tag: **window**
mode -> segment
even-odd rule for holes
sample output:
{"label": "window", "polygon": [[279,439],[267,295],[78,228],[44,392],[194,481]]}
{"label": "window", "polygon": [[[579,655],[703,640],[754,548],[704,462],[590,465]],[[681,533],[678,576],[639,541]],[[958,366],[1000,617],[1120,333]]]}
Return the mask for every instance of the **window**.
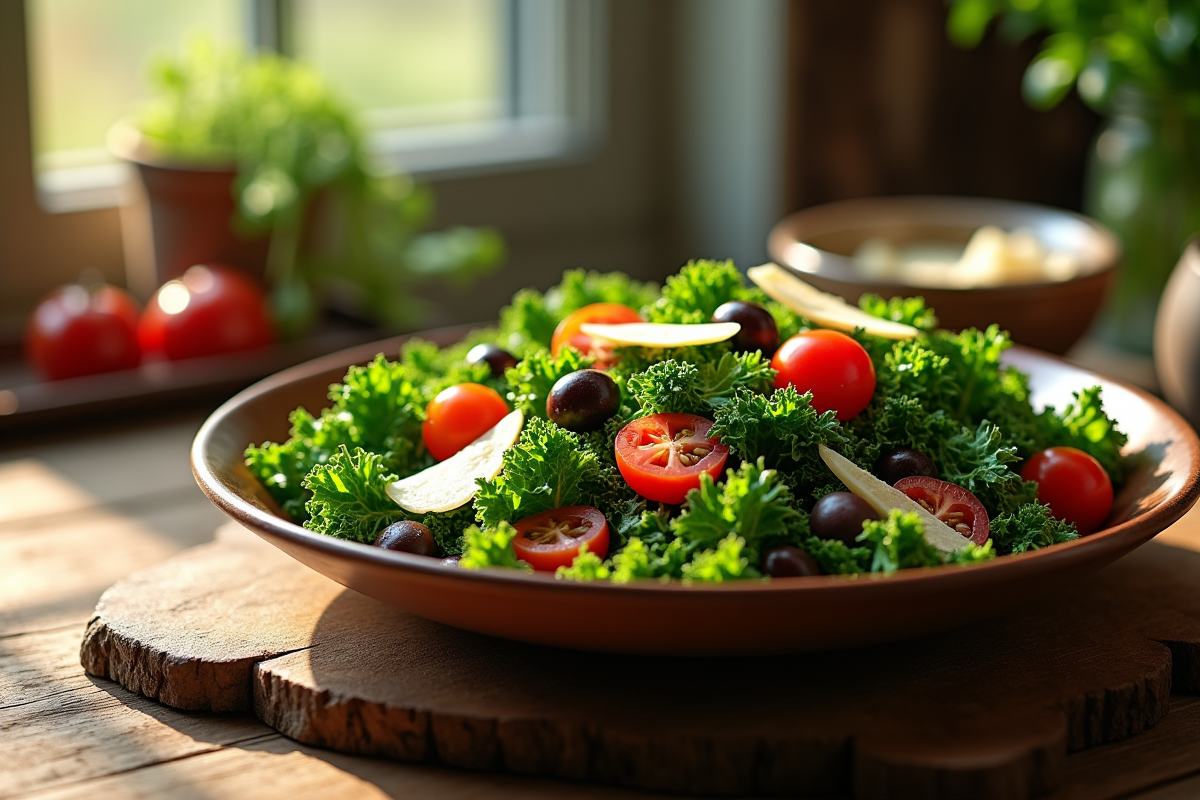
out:
{"label": "window", "polygon": [[104,148],[107,129],[118,119],[134,112],[147,91],[144,79],[147,61],[157,52],[176,50],[189,36],[206,35],[221,44],[276,48],[316,67],[363,115],[378,154],[391,166],[426,175],[487,169],[569,156],[591,141],[596,128],[599,92],[595,90],[599,3],[572,0],[175,0],[28,0],[27,11],[34,159],[39,200],[50,211],[68,211],[117,205],[125,171]]}

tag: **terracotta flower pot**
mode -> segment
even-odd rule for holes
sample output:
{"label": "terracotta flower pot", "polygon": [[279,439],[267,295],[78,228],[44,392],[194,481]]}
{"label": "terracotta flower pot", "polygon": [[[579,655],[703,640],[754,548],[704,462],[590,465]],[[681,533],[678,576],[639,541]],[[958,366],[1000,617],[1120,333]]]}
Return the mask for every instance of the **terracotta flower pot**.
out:
{"label": "terracotta flower pot", "polygon": [[180,275],[189,267],[203,262],[218,262],[241,268],[262,282],[270,237],[266,233],[248,237],[235,232],[234,181],[237,173],[234,167],[209,167],[174,163],[155,157],[146,146],[140,133],[128,124],[117,124],[109,136],[109,146],[114,153],[134,166],[131,200],[122,207],[122,222],[129,288],[144,299],[161,284]]}

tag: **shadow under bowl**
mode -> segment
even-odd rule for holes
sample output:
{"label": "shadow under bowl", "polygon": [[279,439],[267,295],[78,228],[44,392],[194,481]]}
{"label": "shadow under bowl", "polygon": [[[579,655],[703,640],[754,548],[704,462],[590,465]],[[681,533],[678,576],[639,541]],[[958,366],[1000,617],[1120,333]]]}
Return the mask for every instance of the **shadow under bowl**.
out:
{"label": "shadow under bowl", "polygon": [[[1133,468],[1117,496],[1106,529],[1074,542],[974,566],[906,570],[891,576],[821,576],[689,586],[643,582],[627,585],[556,581],[552,575],[505,570],[474,571],[442,565],[438,559],[391,551],[313,533],[288,520],[245,466],[243,454],[248,444],[287,438],[287,413],[300,405],[314,411],[324,405],[328,385],[339,380],[348,365],[367,362],[377,353],[396,354],[403,337],[343,351],[284,371],[240,392],[211,415],[196,436],[191,455],[193,471],[202,490],[223,512],[309,567],[358,592],[447,625],[509,639],[584,650],[667,655],[740,655],[827,650],[892,641],[954,628],[1024,603],[1104,566],[1149,540],[1184,514],[1200,493],[1200,443],[1191,427],[1164,403],[1140,390],[1095,375],[1048,355],[1016,347],[1004,359],[1029,374],[1035,404],[1063,404],[1073,390],[1100,383],[1107,407],[1130,438],[1125,452]],[[462,329],[422,334],[422,338],[446,345],[462,335]]]}
{"label": "shadow under bowl", "polygon": [[[810,284],[855,303],[864,292],[888,297],[920,295],[935,311],[942,327],[954,330],[998,324],[1011,333],[1015,342],[1057,354],[1065,353],[1088,329],[1105,299],[1121,257],[1121,247],[1110,231],[1086,217],[1050,207],[996,199],[945,197],[885,197],[850,200],[813,207],[786,217],[773,228],[768,239],[769,254],[777,263],[797,271]],[[1079,258],[1079,273],[1069,280],[968,288],[951,288],[910,284],[867,276],[857,266],[852,254],[868,239],[882,239],[896,246],[932,243],[965,245],[977,229],[986,225],[1032,231],[1047,250],[1067,251]]]}

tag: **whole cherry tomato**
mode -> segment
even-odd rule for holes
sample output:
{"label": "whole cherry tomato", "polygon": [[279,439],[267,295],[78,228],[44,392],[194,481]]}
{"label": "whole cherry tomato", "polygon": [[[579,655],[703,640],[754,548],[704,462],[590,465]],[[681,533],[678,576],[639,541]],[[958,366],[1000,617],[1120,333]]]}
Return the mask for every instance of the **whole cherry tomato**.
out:
{"label": "whole cherry tomato", "polygon": [[909,476],[896,482],[894,487],[920,504],[937,518],[977,545],[985,544],[990,534],[990,521],[985,508],[969,490],[949,482],[926,476]]}
{"label": "whole cherry tomato", "polygon": [[1027,461],[1021,472],[1023,480],[1038,482],[1037,496],[1039,501],[1049,506],[1054,517],[1074,523],[1079,535],[1086,535],[1098,529],[1111,511],[1113,499],[1113,487],[1108,474],[1094,457],[1078,449],[1070,447],[1051,447],[1036,454]]}
{"label": "whole cherry tomato", "polygon": [[846,421],[860,414],[869,404],[875,390],[876,376],[870,357],[860,344],[844,333],[823,329],[817,329],[802,332],[788,339],[773,356],[771,366],[777,371],[775,389],[791,385],[801,393],[812,392],[812,407],[819,412],[834,410],[839,421]]}
{"label": "whole cherry tomato", "polygon": [[250,277],[235,269],[219,265],[196,265],[187,270],[181,278],[167,282],[157,290],[143,313],[138,332],[143,352],[175,360],[214,355],[265,346],[275,341],[275,331],[266,310],[266,298],[263,291]]}
{"label": "whole cherry tomato", "polygon": [[139,309],[135,300],[123,290],[108,284],[90,288],[79,285],[68,285],[55,290],[40,302],[27,323],[25,334],[25,347],[28,360],[45,379],[55,380],[137,367],[141,359],[137,333]]}
{"label": "whole cherry tomato", "polygon": [[556,355],[564,344],[568,345],[596,359],[594,366],[601,369],[612,365],[612,347],[607,343],[598,341],[581,331],[581,326],[586,323],[613,324],[621,324],[644,321],[633,308],[615,303],[597,303],[582,307],[569,315],[559,323],[553,335],[551,346],[551,353]]}
{"label": "whole cherry tomato", "polygon": [[483,385],[474,383],[462,383],[443,390],[428,404],[422,430],[424,441],[429,452],[440,461],[447,459],[477,439],[497,424],[510,411],[504,400],[495,390]]}
{"label": "whole cherry tomato", "polygon": [[518,521],[514,526],[518,533],[512,544],[518,560],[527,562],[537,571],[555,571],[558,567],[569,566],[580,553],[582,546],[586,544],[587,550],[602,559],[607,555],[610,538],[609,526],[600,510],[586,506],[570,506],[540,513]]}
{"label": "whole cherry tomato", "polygon": [[629,487],[644,497],[659,502],[677,504],[682,502],[689,491],[699,487],[701,475],[708,474],[715,480],[719,477],[729,454],[729,448],[707,435],[713,423],[705,418],[689,414],[653,414],[636,420],[623,427],[615,439],[615,455],[618,468]]}

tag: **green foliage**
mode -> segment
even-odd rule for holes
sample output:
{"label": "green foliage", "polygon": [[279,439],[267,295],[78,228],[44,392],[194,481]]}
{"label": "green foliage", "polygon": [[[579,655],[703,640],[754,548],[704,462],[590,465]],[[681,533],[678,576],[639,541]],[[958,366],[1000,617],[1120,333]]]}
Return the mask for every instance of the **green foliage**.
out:
{"label": "green foliage", "polygon": [[336,415],[326,415],[318,420],[302,407],[290,413],[291,428],[289,438],[283,443],[264,442],[261,446],[249,446],[245,452],[246,463],[252,474],[257,478],[293,521],[302,522],[308,517],[304,507],[308,496],[302,482],[313,467],[326,462],[336,448],[337,444],[346,441],[345,422]]}
{"label": "green foliage", "polygon": [[990,521],[990,541],[994,542],[998,552],[1003,554],[1023,552],[1077,539],[1078,535],[1073,524],[1053,517],[1048,506],[1034,501],[1021,506],[1014,512],[993,517]]}
{"label": "green foliage", "polygon": [[815,559],[824,573],[834,575],[851,575],[869,571],[873,555],[871,548],[861,546],[852,548],[838,540],[825,540],[809,535],[803,541],[802,548]]}
{"label": "green foliage", "polygon": [[933,309],[927,308],[923,297],[896,297],[886,300],[876,294],[868,293],[860,296],[858,304],[862,310],[878,318],[909,325],[924,331],[931,331],[937,327],[938,320],[934,313]]}
{"label": "green foliage", "polygon": [[715,548],[703,550],[692,557],[690,561],[681,566],[682,582],[686,585],[699,582],[708,583],[719,583],[731,580],[760,578],[761,574],[751,566],[749,560],[743,553],[745,541],[734,533],[730,533],[718,542]]}
{"label": "green foliage", "polygon": [[926,540],[921,520],[915,513],[893,510],[885,520],[871,520],[864,522],[863,531],[857,539],[873,551],[869,571],[890,574],[899,569],[938,566],[947,563],[969,564],[984,561],[994,557],[990,542],[982,546],[970,544],[961,551],[947,555],[936,548]]}
{"label": "green foliage", "polygon": [[828,482],[828,470],[818,456],[817,444],[839,445],[847,441],[832,411],[819,414],[811,407],[811,394],[801,395],[791,386],[778,390],[769,397],[744,390],[738,391],[729,403],[717,409],[710,434],[717,438],[742,460],[752,462],[764,458],[765,465],[783,472],[798,497],[803,499],[814,489]]}
{"label": "green foliage", "polygon": [[776,472],[765,468],[762,458],[755,463],[745,462],[736,470],[729,470],[721,484],[715,484],[709,475],[702,475],[699,488],[688,493],[683,511],[671,524],[671,530],[690,550],[711,548],[731,533],[739,535],[747,556],[756,560],[765,549],[788,541],[801,516],[796,509],[789,488],[780,481]]}
{"label": "green foliage", "polygon": [[304,481],[304,486],[313,493],[306,505],[310,518],[304,526],[315,532],[368,544],[373,543],[379,532],[392,523],[405,519],[406,515],[386,493],[386,486],[397,477],[388,472],[381,456],[356,447],[352,452],[343,444],[329,459],[327,463],[315,466]]}
{"label": "green foliage", "polygon": [[629,396],[639,407],[638,416],[660,413],[692,413],[708,417],[716,409],[728,404],[736,392],[744,390],[761,394],[771,390],[776,373],[758,352],[736,354],[726,351],[717,361],[706,361],[696,364],[686,361],[671,359],[653,364],[645,371],[629,376],[626,386]]}
{"label": "green foliage", "polygon": [[1117,87],[1128,82],[1156,95],[1174,94],[1191,114],[1200,111],[1200,8],[1193,2],[1133,2],[1129,0],[1091,0],[1087,2],[1062,2],[1058,0],[952,0],[946,28],[951,39],[962,47],[976,47],[992,20],[999,16],[1002,35],[1015,42],[1037,32],[1048,31],[1037,54],[1026,70],[1022,90],[1029,105],[1043,110],[1057,105],[1076,83],[1081,98],[1098,110],[1107,110]]}
{"label": "green foliage", "polygon": [[709,322],[714,311],[721,305],[732,300],[766,301],[760,291],[746,287],[741,273],[731,261],[698,260],[689,262],[677,274],[667,279],[660,298],[648,309],[648,318],[651,322],[670,323],[700,323]]}
{"label": "green foliage", "polygon": [[1039,445],[1043,447],[1054,446],[1070,446],[1084,451],[1096,458],[1114,483],[1119,482],[1124,476],[1126,470],[1120,452],[1128,440],[1127,435],[1116,429],[1114,421],[1104,411],[1101,395],[1101,387],[1095,386],[1074,394],[1075,402],[1068,404],[1059,414],[1051,407],[1046,408],[1038,418]]}
{"label": "green foliage", "polygon": [[459,508],[448,512],[426,514],[419,521],[430,530],[438,546],[441,557],[459,555],[463,552],[465,531],[475,523],[474,509],[469,503]]}
{"label": "green foliage", "polygon": [[505,452],[501,473],[490,481],[480,481],[475,506],[479,522],[490,528],[504,521],[513,522],[541,512],[572,505],[591,505],[607,512],[612,504],[606,493],[615,483],[609,467],[601,462],[591,450],[583,446],[580,436],[539,418],[530,418],[527,422],[516,444]]}
{"label": "green foliage", "polygon": [[[349,109],[310,67],[272,53],[249,56],[235,49],[222,49],[206,38],[194,39],[178,57],[163,56],[154,63],[149,78],[155,97],[138,116],[137,124],[155,154],[176,161],[204,166],[238,164],[235,192],[238,229],[271,232],[268,271],[274,315],[287,335],[297,335],[315,320],[320,291],[334,282],[353,288],[364,307],[391,324],[412,325],[423,304],[411,302],[407,288],[423,278],[446,276],[461,280],[497,266],[504,258],[504,244],[496,230],[458,228],[438,233],[420,234],[434,214],[431,195],[403,175],[384,175],[370,166],[361,131]],[[320,253],[302,248],[306,211],[320,190],[340,205],[342,239]]]}
{"label": "green foliage", "polygon": [[500,522],[496,527],[483,529],[472,525],[464,533],[464,546],[459,564],[459,568],[480,569],[495,567],[532,571],[532,567],[527,563],[518,560],[511,542],[517,537],[517,531],[508,522]]}
{"label": "green foliage", "polygon": [[581,547],[580,552],[569,567],[559,567],[555,574],[556,579],[570,580],[582,582],[589,582],[599,580],[608,580],[612,574],[609,568],[600,557],[588,551],[586,542]]}
{"label": "green foliage", "polygon": [[672,540],[655,550],[649,547],[639,538],[631,538],[622,550],[613,557],[611,580],[615,583],[626,583],[641,579],[657,579],[663,581],[682,576],[682,568],[688,556],[681,540]]}
{"label": "green foliage", "polygon": [[513,408],[522,410],[527,418],[536,417],[547,419],[546,406],[548,397],[553,386],[559,379],[575,371],[589,367],[592,363],[592,359],[583,355],[572,347],[563,346],[556,357],[547,349],[534,349],[514,367],[506,371],[505,380],[508,388],[507,397]]}

